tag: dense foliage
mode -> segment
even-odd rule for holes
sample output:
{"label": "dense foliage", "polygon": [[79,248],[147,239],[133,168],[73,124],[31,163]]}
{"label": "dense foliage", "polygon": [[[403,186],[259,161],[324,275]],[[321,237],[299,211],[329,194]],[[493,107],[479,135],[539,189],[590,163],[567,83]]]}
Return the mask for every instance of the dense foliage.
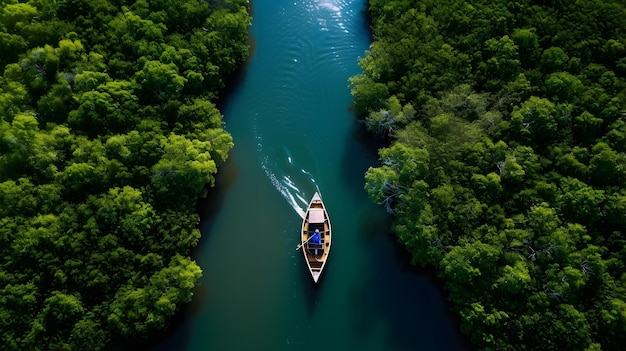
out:
{"label": "dense foliage", "polygon": [[390,145],[380,150],[381,166],[367,170],[365,187],[371,197],[395,214],[392,229],[411,254],[413,264],[436,267],[461,321],[461,328],[479,349],[510,350],[619,350],[626,344],[626,9],[622,0],[537,1],[525,0],[369,0],[374,42],[360,63],[364,73],[351,78],[355,109],[363,116],[367,129],[388,139]]}
{"label": "dense foliage", "polygon": [[248,55],[247,31],[250,23],[248,0],[196,1],[128,0],[4,0],[0,2],[0,120],[0,342],[2,350],[112,350],[142,340],[161,329],[181,304],[188,302],[202,270],[189,258],[190,249],[199,241],[198,220],[194,205],[212,183],[218,166],[225,161],[233,138],[223,129],[222,117],[214,103],[225,79]]}

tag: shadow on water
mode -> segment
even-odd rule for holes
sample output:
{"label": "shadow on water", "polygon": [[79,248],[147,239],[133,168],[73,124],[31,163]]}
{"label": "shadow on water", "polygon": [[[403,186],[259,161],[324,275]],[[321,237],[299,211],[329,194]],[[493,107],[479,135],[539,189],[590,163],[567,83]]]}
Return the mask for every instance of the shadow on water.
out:
{"label": "shadow on water", "polygon": [[237,164],[233,160],[232,150],[228,161],[220,167],[215,179],[215,186],[208,189],[206,198],[200,200],[197,207],[197,211],[201,220],[201,229],[202,235],[197,246],[193,249],[191,254],[193,258],[197,257],[199,253],[203,251],[205,243],[209,233],[211,233],[215,218],[222,207],[225,197],[229,190],[237,180],[239,171]]}
{"label": "shadow on water", "polygon": [[[208,299],[210,294],[209,288],[203,281],[202,277],[193,290],[193,296],[192,301],[182,307],[170,320],[167,330],[155,336],[147,343],[137,350],[144,351],[166,351],[180,349],[182,350],[187,348],[191,327],[191,320],[189,317],[198,315],[202,309],[203,303]],[[201,236],[196,246],[191,251],[191,258],[197,260],[198,255],[203,251],[214,220],[221,208],[228,191],[235,182],[238,176],[238,166],[230,159],[220,167],[216,177],[215,186],[208,188],[206,198],[200,199],[195,209],[201,218]]]}
{"label": "shadow on water", "polygon": [[[420,269],[410,264],[410,254],[399,244],[390,232],[392,217],[379,207],[373,205],[368,207],[359,215],[357,247],[367,257],[366,272],[354,286],[350,287],[352,322],[355,334],[364,336],[378,331],[382,324],[388,340],[387,345],[393,345],[393,350],[413,350],[417,349],[436,350],[471,350],[469,339],[460,333],[458,316],[449,311],[445,293],[433,270]],[[384,146],[382,139],[372,143],[371,135],[366,131],[363,125],[359,123],[352,132],[353,142],[348,144],[344,157],[343,177],[347,186],[354,187],[354,179],[363,179],[368,167],[377,165],[377,157],[378,149]],[[364,193],[353,192],[359,201],[369,201]],[[356,154],[362,154],[363,165],[354,164]]]}
{"label": "shadow on water", "polygon": [[[432,271],[428,272],[410,265],[409,255],[401,245],[397,244],[389,232],[390,218],[386,220],[376,219],[376,214],[363,214],[359,229],[364,238],[361,249],[368,258],[367,273],[351,289],[352,317],[352,326],[356,335],[367,335],[379,331],[382,327],[387,339],[387,345],[393,345],[392,350],[471,350],[469,342],[460,332],[457,318],[449,311],[444,292]],[[372,325],[371,320],[379,322]]]}
{"label": "shadow on water", "polygon": [[[195,261],[204,250],[207,239],[210,234],[217,215],[222,207],[227,193],[238,178],[238,167],[233,158],[233,150],[231,150],[227,161],[219,167],[215,179],[215,186],[207,188],[207,198],[200,199],[195,207],[200,219],[201,236],[196,247],[192,248],[190,255]],[[155,351],[179,349],[186,349],[189,338],[191,326],[190,317],[199,314],[205,301],[209,298],[210,292],[202,277],[193,290],[193,297],[191,302],[183,306],[171,319],[166,331],[155,336],[140,349],[144,351]],[[229,76],[225,80],[225,86],[220,93],[220,97],[215,105],[222,114],[231,97],[243,81],[246,75],[249,64],[256,50],[256,42],[253,36],[249,33],[248,40],[250,47],[250,52],[244,63]]]}
{"label": "shadow on water", "polygon": [[[215,186],[207,188],[207,196],[199,200],[195,207],[200,219],[201,236],[196,247],[192,248],[190,255],[192,259],[196,260],[200,252],[202,252],[218,212],[221,208],[228,191],[235,182],[238,175],[238,168],[233,160],[232,149],[228,159],[223,165],[218,167],[218,171],[215,177]],[[194,289],[192,301],[182,307],[170,320],[166,331],[153,337],[146,343],[141,346],[139,350],[144,351],[154,351],[178,349],[184,349],[187,343],[190,326],[188,317],[196,315],[200,310],[203,302],[209,297],[208,285],[202,283],[202,277]],[[248,41],[250,48],[248,57],[233,73],[224,79],[225,87],[220,91],[218,99],[215,103],[218,110],[222,113],[234,93],[239,87],[245,77],[251,60],[256,50],[256,40],[249,32]]]}
{"label": "shadow on water", "polygon": [[[240,88],[241,83],[243,82],[246,75],[252,59],[256,52],[257,48],[256,40],[248,28],[248,39],[247,43],[249,47],[249,51],[248,55],[242,63],[236,68],[234,72],[224,79],[224,87],[220,93],[217,101],[216,106],[221,113],[225,110],[225,106],[229,103],[231,97],[236,90]],[[251,5],[250,15],[254,16],[252,7]]]}
{"label": "shadow on water", "polygon": [[303,288],[303,292],[304,298],[306,302],[306,309],[309,316],[313,315],[314,312],[318,303],[318,295],[322,288],[324,280],[323,274],[317,285],[314,283],[303,259],[302,260],[302,265],[301,274],[299,274],[301,280],[300,284]]}

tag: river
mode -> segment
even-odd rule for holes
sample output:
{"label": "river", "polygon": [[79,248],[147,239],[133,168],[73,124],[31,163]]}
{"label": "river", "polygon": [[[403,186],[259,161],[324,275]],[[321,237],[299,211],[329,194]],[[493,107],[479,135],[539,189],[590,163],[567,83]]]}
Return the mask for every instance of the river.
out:
{"label": "river", "polygon": [[[348,78],[358,73],[357,59],[365,54],[370,42],[365,13],[366,0],[254,0],[251,33],[255,43],[253,53],[242,77],[222,106],[227,130],[234,136],[235,146],[228,161],[220,170],[215,188],[202,208],[201,241],[193,254],[204,274],[195,292],[194,300],[183,310],[174,326],[150,347],[152,351],[189,350],[269,350],[466,350],[467,345],[447,307],[443,293],[431,276],[409,267],[407,259],[389,233],[389,218],[382,208],[370,202],[363,188],[363,176],[368,167],[377,164],[376,149],[351,114]],[[302,213],[315,191],[320,192],[329,211],[333,227],[333,248],[319,286],[314,286],[297,247]]]}

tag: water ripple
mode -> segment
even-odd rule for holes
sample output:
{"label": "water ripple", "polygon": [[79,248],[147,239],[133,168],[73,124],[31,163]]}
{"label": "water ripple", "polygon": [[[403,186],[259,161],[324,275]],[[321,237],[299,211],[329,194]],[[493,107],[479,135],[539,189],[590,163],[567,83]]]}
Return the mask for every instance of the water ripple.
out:
{"label": "water ripple", "polygon": [[[336,111],[336,107],[326,108],[337,94],[334,87],[345,87],[341,94],[348,94],[348,77],[356,73],[358,57],[364,55],[362,50],[367,44],[357,45],[353,43],[368,39],[362,37],[363,28],[354,28],[364,25],[358,13],[343,8],[354,8],[350,0],[301,0],[284,4],[276,9],[276,16],[285,17],[263,27],[272,31],[271,53],[258,46],[254,64],[260,65],[264,73],[262,78],[267,88],[255,97],[255,113],[252,122],[253,133],[257,144],[257,152],[262,167],[268,178],[299,215],[303,216],[307,204],[314,191],[320,191],[315,180],[322,168],[317,162],[320,158],[314,143],[328,144],[332,123],[328,124],[328,118],[321,118],[317,114]],[[326,120],[324,125],[320,120]]]}

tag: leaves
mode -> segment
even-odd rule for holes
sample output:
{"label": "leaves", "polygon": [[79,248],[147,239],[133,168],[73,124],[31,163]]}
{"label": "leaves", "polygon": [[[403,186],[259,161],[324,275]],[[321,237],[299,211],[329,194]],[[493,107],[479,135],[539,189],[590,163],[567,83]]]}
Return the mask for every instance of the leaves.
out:
{"label": "leaves", "polygon": [[0,336],[4,350],[114,350],[132,347],[162,328],[179,307],[190,300],[202,270],[187,256],[200,237],[195,203],[213,183],[219,165],[225,162],[234,143],[231,135],[223,129],[223,118],[214,101],[225,79],[248,55],[247,31],[250,21],[247,1],[228,1],[212,4],[195,1],[139,1],[128,8],[105,0],[36,0],[26,3],[7,2],[0,5],[0,66],[4,75],[0,79],[0,257]]}
{"label": "leaves", "polygon": [[[626,7],[615,1],[546,2],[542,3],[459,1],[426,1],[417,6],[405,1],[374,1],[369,1],[374,41],[360,64],[364,73],[351,78],[351,91],[355,97],[355,107],[370,132],[384,136],[389,145],[380,149],[380,165],[365,172],[365,187],[371,199],[381,204],[394,215],[392,231],[406,248],[413,264],[437,268],[455,312],[459,313],[461,330],[469,336],[476,349],[503,350],[620,349],[626,324],[621,301],[626,300],[624,284],[624,171],[625,133],[624,111],[623,44],[626,25],[615,20],[626,13]],[[410,106],[416,112],[404,121],[401,107]]]}
{"label": "leaves", "polygon": [[175,312],[177,306],[190,301],[192,294],[191,290],[201,275],[199,267],[189,259],[178,256],[174,256],[169,266],[153,275],[146,286],[136,289],[120,290],[109,308],[111,313],[108,317],[108,323],[122,335],[128,336],[137,335],[146,335],[151,331],[165,328],[165,320]]}

